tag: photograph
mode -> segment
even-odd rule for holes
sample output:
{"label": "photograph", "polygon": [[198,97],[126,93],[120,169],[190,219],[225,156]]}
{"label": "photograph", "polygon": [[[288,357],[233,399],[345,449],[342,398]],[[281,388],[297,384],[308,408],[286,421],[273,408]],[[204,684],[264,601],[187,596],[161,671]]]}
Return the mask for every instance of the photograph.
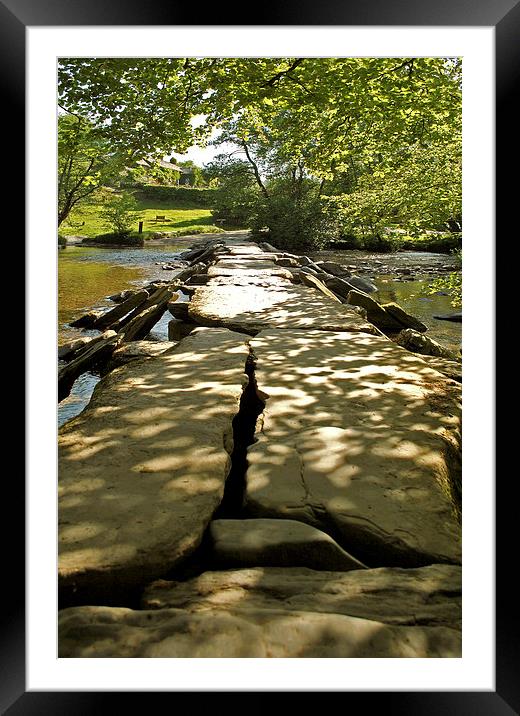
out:
{"label": "photograph", "polygon": [[58,394],[59,404],[58,521],[59,657],[309,657],[461,657],[462,60],[456,57],[81,58],[58,58]]}
{"label": "photograph", "polygon": [[[287,23],[282,9],[273,26],[199,25],[170,22],[152,2],[149,17],[129,5],[127,14],[28,9],[10,8],[14,77],[25,75],[26,151],[27,357],[26,599],[14,606],[3,654],[12,654],[0,700],[10,714],[112,711],[123,692],[281,692],[344,691],[352,704],[381,706],[387,696],[391,713],[509,716],[517,707],[512,636],[507,636],[495,569],[495,497],[493,408],[494,143],[511,84],[516,7],[471,15],[443,10],[406,23],[356,14]],[[476,301],[486,281],[487,301]]]}

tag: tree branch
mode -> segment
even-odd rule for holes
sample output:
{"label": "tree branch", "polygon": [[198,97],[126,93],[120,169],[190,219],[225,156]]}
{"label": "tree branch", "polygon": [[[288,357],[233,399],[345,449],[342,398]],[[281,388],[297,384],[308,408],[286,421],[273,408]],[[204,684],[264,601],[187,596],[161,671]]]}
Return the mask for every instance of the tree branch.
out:
{"label": "tree branch", "polygon": [[69,114],[76,117],[80,122],[84,122],[84,118],[79,115],[71,110],[67,108],[60,103],[58,101],[57,106],[61,109],[68,114]]}
{"label": "tree branch", "polygon": [[264,83],[264,86],[268,86],[272,87],[284,76],[288,75],[298,66],[303,62],[304,58],[299,58],[294,60],[290,67],[285,70],[280,71],[269,80]]}
{"label": "tree branch", "polygon": [[315,94],[305,86],[303,82],[294,76],[289,74],[287,74],[287,78],[297,84],[309,94],[312,95]]}

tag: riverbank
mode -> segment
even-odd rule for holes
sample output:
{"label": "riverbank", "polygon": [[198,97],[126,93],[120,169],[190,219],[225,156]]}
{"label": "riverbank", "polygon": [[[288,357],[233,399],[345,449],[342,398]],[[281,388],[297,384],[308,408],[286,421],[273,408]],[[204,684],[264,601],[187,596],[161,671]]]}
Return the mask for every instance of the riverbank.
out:
{"label": "riverbank", "polygon": [[[223,234],[227,237],[243,236],[248,233],[243,230],[227,230],[224,232],[220,231],[216,232],[209,232],[202,235],[200,233],[177,235],[170,234],[167,232],[162,232],[162,235],[157,235],[153,237],[146,237],[146,246],[170,246],[172,242],[189,245],[198,240],[208,240],[221,237]],[[68,245],[88,245],[88,237],[84,235],[72,235],[66,237]],[[160,231],[155,233],[161,234]],[[108,248],[114,248],[111,246]]]}

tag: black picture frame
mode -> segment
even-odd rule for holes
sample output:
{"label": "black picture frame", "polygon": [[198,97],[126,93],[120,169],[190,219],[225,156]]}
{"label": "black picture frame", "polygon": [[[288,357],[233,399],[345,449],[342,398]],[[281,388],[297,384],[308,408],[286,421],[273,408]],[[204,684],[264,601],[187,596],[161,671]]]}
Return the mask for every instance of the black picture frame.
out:
{"label": "black picture frame", "polygon": [[[518,166],[519,147],[515,144],[517,119],[514,106],[520,63],[520,2],[513,0],[452,0],[448,3],[423,0],[363,0],[358,2],[325,0],[312,6],[302,0],[263,2],[254,17],[244,18],[243,7],[233,2],[204,8],[204,26],[229,25],[474,26],[494,27],[496,42],[496,133],[497,183],[496,200],[497,234],[512,207],[517,206],[515,183],[508,180],[507,166]],[[17,165],[23,172],[20,147],[25,146],[24,125],[25,85],[25,29],[32,26],[125,25],[149,26],[160,25],[199,25],[201,9],[177,0],[148,0],[139,3],[132,0],[0,0],[0,70],[10,141],[17,149]],[[442,715],[504,716],[520,712],[520,694],[518,672],[518,625],[514,622],[516,591],[509,583],[510,572],[506,566],[514,538],[513,523],[504,516],[511,499],[508,485],[496,485],[496,509],[502,520],[496,519],[496,691],[454,692],[347,692],[346,706],[351,709],[361,697],[364,707],[379,709],[384,713],[419,716]],[[120,711],[125,692],[25,692],[25,538],[24,527],[25,500],[23,480],[10,480],[6,503],[19,520],[15,528],[10,527],[8,549],[11,560],[4,569],[8,578],[7,601],[2,612],[2,631],[0,635],[0,709],[11,716],[37,714],[74,715]],[[156,698],[167,699],[171,709],[182,693],[130,692],[131,705],[149,710],[151,698],[156,709]],[[20,217],[23,213],[22,178],[7,200]],[[259,692],[246,708],[259,709],[279,697],[279,693]],[[226,693],[211,694],[212,702],[221,703]],[[190,697],[204,697],[208,692],[190,693]],[[313,703],[313,693],[305,693],[307,698]]]}

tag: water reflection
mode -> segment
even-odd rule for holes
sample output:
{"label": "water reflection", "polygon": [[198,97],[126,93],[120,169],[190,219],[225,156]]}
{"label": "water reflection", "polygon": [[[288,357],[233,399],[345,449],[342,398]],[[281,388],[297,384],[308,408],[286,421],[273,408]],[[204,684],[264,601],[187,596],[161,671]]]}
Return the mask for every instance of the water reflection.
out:
{"label": "water reflection", "polygon": [[103,249],[95,247],[69,246],[58,254],[58,338],[60,343],[76,338],[79,334],[77,330],[70,328],[67,324],[88,310],[114,305],[107,296],[154,279],[164,279],[172,274],[165,271],[157,264],[171,260],[175,254],[185,249],[185,245],[175,244],[170,246],[165,246],[135,249],[131,248]]}
{"label": "water reflection", "polygon": [[457,309],[452,306],[450,297],[441,291],[430,295],[428,291],[430,280],[424,279],[407,282],[396,282],[386,277],[376,276],[374,281],[379,290],[373,295],[382,303],[394,302],[399,304],[402,308],[419,319],[428,326],[427,335],[443,345],[455,351],[459,350],[461,346],[461,323],[454,323],[433,318],[433,315],[454,313]]}
{"label": "water reflection", "polygon": [[78,377],[73,386],[70,395],[58,404],[58,427],[60,427],[66,422],[79,414],[87,405],[94,389],[101,377],[90,372],[87,372]]}

